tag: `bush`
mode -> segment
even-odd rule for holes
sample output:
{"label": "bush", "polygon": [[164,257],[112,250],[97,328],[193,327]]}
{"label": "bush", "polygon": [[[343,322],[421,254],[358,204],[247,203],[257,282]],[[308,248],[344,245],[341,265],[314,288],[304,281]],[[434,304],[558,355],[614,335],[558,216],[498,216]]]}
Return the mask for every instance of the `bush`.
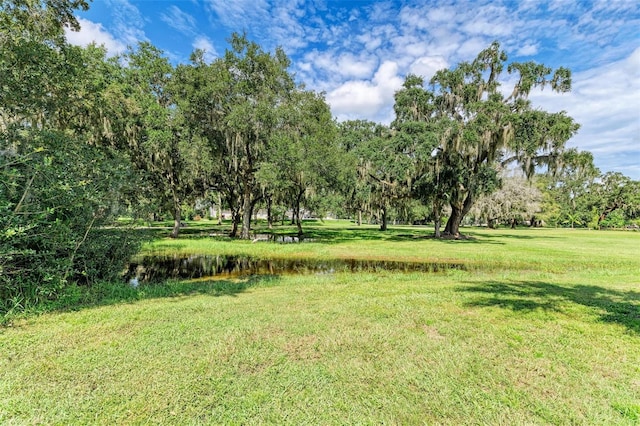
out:
{"label": "bush", "polygon": [[600,226],[603,228],[615,228],[619,229],[624,228],[625,224],[625,213],[619,210],[615,210],[608,215],[605,219],[601,221]]}
{"label": "bush", "polygon": [[129,182],[127,163],[113,152],[93,147],[62,132],[24,130],[19,132],[0,134],[0,257],[0,316],[55,300],[68,287],[76,284],[89,285],[100,280],[113,279],[123,270],[124,265],[137,248],[140,241],[128,230],[103,227],[115,223],[118,201],[122,187]]}

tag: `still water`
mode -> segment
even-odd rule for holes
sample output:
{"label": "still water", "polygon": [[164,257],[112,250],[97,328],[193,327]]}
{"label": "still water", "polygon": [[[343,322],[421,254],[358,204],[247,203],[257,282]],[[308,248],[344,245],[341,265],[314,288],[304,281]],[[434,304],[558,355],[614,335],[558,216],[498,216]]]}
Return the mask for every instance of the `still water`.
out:
{"label": "still water", "polygon": [[324,260],[314,259],[261,259],[243,256],[208,256],[198,255],[184,256],[148,256],[143,258],[138,262],[133,262],[129,264],[126,276],[127,280],[137,279],[137,282],[149,281],[157,281],[169,278],[177,278],[186,279],[208,277],[224,278],[241,276],[254,275],[304,274],[325,274],[337,272],[365,272],[388,271],[417,272],[440,272],[453,269],[465,270],[464,264],[452,262],[424,263],[412,262],[345,259]]}

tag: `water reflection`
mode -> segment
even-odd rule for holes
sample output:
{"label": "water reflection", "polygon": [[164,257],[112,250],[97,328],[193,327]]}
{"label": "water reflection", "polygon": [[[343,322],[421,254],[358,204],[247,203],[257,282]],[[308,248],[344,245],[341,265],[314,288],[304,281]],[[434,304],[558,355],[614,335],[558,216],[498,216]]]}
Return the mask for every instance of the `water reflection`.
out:
{"label": "water reflection", "polygon": [[417,272],[439,272],[452,269],[465,270],[463,263],[447,262],[434,262],[430,263],[345,259],[328,260],[310,259],[260,259],[243,256],[211,256],[193,255],[191,256],[151,256],[145,257],[139,262],[130,264],[126,276],[127,281],[136,280],[136,282],[161,280],[168,278],[177,278],[186,279],[208,277],[215,277],[224,278],[250,275],[305,274],[321,274],[339,272],[365,272],[388,271]]}

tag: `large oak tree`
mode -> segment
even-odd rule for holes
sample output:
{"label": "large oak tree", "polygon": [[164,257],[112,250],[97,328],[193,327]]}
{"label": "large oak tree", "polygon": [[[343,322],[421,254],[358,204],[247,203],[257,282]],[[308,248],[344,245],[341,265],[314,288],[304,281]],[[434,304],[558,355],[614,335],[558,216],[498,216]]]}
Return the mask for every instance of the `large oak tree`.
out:
{"label": "large oak tree", "polygon": [[[494,42],[471,62],[463,62],[453,68],[438,71],[431,80],[428,88],[423,87],[419,78],[408,76],[404,87],[396,96],[396,102],[411,90],[416,103],[404,105],[395,123],[398,131],[403,132],[401,124],[419,121],[429,124],[427,131],[435,132],[438,141],[431,160],[432,179],[438,180],[438,200],[446,199],[452,211],[445,226],[445,234],[457,236],[461,222],[480,194],[490,192],[497,187],[497,167],[517,163],[531,176],[539,166],[554,167],[564,149],[565,143],[578,129],[578,125],[565,112],[551,113],[534,108],[528,97],[533,89],[549,87],[556,92],[568,92],[571,87],[571,72],[561,67],[554,71],[543,65],[532,62],[507,64],[507,56],[498,43]],[[503,93],[502,85],[509,75],[515,75],[515,83],[510,93]]]}

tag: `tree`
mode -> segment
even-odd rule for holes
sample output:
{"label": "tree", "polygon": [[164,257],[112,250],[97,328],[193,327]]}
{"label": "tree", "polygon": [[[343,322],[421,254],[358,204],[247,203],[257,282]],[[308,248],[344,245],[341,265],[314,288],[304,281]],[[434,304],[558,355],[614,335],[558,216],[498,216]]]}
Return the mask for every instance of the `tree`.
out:
{"label": "tree", "polygon": [[66,44],[63,35],[63,26],[79,27],[72,12],[74,7],[87,7],[84,1],[22,1],[3,2],[0,8],[0,110],[0,257],[0,312],[23,308],[29,304],[54,299],[69,285],[113,278],[120,271],[131,252],[132,244],[127,235],[116,230],[98,228],[113,221],[118,209],[120,193],[128,183],[128,169],[124,160],[115,150],[99,144],[103,134],[103,127],[95,128],[100,106],[104,104],[102,66],[93,67],[88,65],[104,64],[104,50],[93,47],[84,49]]}
{"label": "tree", "polygon": [[270,136],[277,124],[278,111],[285,99],[294,88],[293,80],[287,71],[290,63],[283,50],[278,48],[274,55],[263,51],[256,43],[247,41],[246,36],[232,35],[230,40],[231,50],[227,50],[223,59],[228,77],[229,98],[223,108],[223,123],[222,130],[225,135],[225,143],[230,147],[229,151],[240,186],[242,220],[241,239],[250,239],[250,228],[253,209],[260,196],[259,184],[256,178],[259,163],[264,157]]}
{"label": "tree", "polygon": [[274,196],[282,203],[291,207],[299,236],[303,235],[301,223],[301,206],[309,204],[312,194],[335,187],[340,170],[337,156],[339,152],[336,145],[335,128],[329,107],[322,96],[310,91],[299,90],[293,93],[280,109],[281,121],[269,141],[263,161],[259,165],[256,176],[262,187],[270,196]]}
{"label": "tree", "polygon": [[493,228],[499,223],[509,223],[513,229],[519,223],[534,217],[536,213],[540,211],[540,204],[542,197],[540,190],[535,186],[533,182],[527,180],[524,175],[506,175],[503,171],[500,175],[501,184],[499,189],[492,193],[481,196],[475,204],[471,211],[476,217],[482,218],[486,221],[489,228]]}
{"label": "tree", "polygon": [[[568,92],[571,86],[571,74],[568,69],[560,68],[553,72],[550,68],[532,62],[508,64],[507,73],[517,75],[517,81],[510,95],[506,96],[500,90],[507,57],[496,41],[491,46],[481,52],[473,62],[461,62],[456,68],[438,71],[430,81],[431,88],[421,93],[417,90],[420,82],[413,76],[407,76],[404,90],[413,89],[417,113],[412,114],[421,122],[429,123],[430,131],[436,132],[438,141],[434,162],[439,172],[431,174],[433,179],[437,179],[451,208],[451,214],[445,227],[445,234],[456,236],[463,218],[470,210],[479,195],[490,192],[497,187],[497,167],[518,162],[530,177],[537,167],[545,165],[553,169],[564,148],[564,144],[579,128],[565,112],[549,113],[532,108],[528,96],[533,89],[549,86],[556,92]],[[405,108],[399,108],[407,114],[413,110]]]}
{"label": "tree", "polygon": [[347,210],[355,214],[357,225],[362,225],[362,214],[372,212],[372,188],[368,174],[368,163],[364,147],[374,138],[382,134],[383,127],[377,123],[365,120],[352,120],[343,122],[338,125],[338,148],[343,154],[343,162],[344,178],[340,186],[340,191],[345,199]]}
{"label": "tree", "polygon": [[380,136],[375,137],[362,146],[361,151],[365,161],[365,168],[371,187],[371,203],[379,209],[380,228],[383,232],[387,230],[389,215],[392,206],[400,201],[409,197],[413,179],[415,175],[414,164],[411,157],[411,145],[404,137],[395,135],[386,128]]}
{"label": "tree", "polygon": [[226,51],[224,57],[216,59],[212,64],[206,64],[201,53],[195,52],[192,66],[181,69],[183,80],[192,86],[183,89],[189,105],[184,108],[194,131],[205,139],[212,166],[210,184],[225,195],[233,213],[234,228],[231,233],[234,237],[238,221],[242,222],[241,238],[249,239],[252,213],[256,204],[263,196],[256,174],[267,153],[269,142],[279,123],[282,109],[295,89],[295,84],[287,69],[291,63],[282,49],[278,48],[274,54],[263,51],[258,44],[248,41],[246,36],[233,33],[230,39],[231,48]]}
{"label": "tree", "polygon": [[576,225],[583,226],[589,222],[591,214],[591,208],[589,198],[590,189],[600,173],[593,163],[593,155],[587,151],[578,151],[574,149],[569,149],[562,153],[554,174],[538,175],[539,186],[543,192],[542,213],[544,219],[550,223],[561,224],[569,224],[572,228]]}
{"label": "tree", "polygon": [[640,182],[631,180],[630,178],[618,172],[608,172],[592,184],[590,193],[592,200],[592,209],[596,212],[597,216],[595,225],[599,230],[603,221],[613,212],[619,210],[630,216],[640,211]]}
{"label": "tree", "polygon": [[408,152],[409,158],[413,166],[412,185],[410,189],[412,196],[426,205],[431,205],[434,220],[435,236],[440,237],[441,216],[444,204],[449,197],[446,176],[447,170],[440,167],[439,158],[436,154],[438,150],[438,135],[442,130],[438,127],[440,123],[432,119],[435,113],[434,94],[423,89],[424,80],[420,77],[411,74],[406,77],[402,89],[395,93],[394,109],[396,117],[392,125],[396,132],[396,137],[406,140],[404,145],[411,148]]}
{"label": "tree", "polygon": [[205,62],[203,52],[197,49],[191,56],[191,64],[176,66],[174,89],[180,108],[190,132],[203,140],[199,149],[199,164],[203,171],[203,183],[206,188],[218,194],[221,200],[223,199],[232,212],[232,229],[229,236],[236,237],[241,218],[242,200],[240,196],[240,174],[235,171],[240,167],[236,157],[231,155],[236,146],[228,141],[224,118],[228,110],[226,103],[231,96],[230,76],[224,61],[219,59],[209,64]]}
{"label": "tree", "polygon": [[124,122],[120,125],[119,146],[128,153],[132,163],[141,171],[148,184],[146,188],[158,202],[160,206],[169,210],[175,222],[170,237],[177,238],[180,230],[183,204],[187,199],[193,199],[204,192],[201,182],[196,179],[199,175],[197,148],[199,139],[190,132],[176,98],[181,91],[174,77],[174,69],[161,51],[148,43],[144,42],[139,45],[137,50],[131,50],[125,56],[127,67],[123,68],[122,80],[114,90],[121,99],[116,104],[126,106],[118,118]]}

